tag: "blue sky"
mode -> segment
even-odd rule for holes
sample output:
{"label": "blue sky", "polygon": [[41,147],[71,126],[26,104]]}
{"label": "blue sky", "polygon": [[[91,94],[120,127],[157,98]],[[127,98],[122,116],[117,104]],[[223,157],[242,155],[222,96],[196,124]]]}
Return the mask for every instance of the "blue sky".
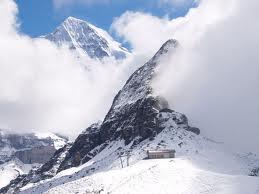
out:
{"label": "blue sky", "polygon": [[73,16],[82,19],[86,20],[93,24],[106,30],[108,30],[114,18],[119,16],[128,10],[135,11],[140,11],[147,12],[160,17],[167,15],[172,18],[185,15],[190,5],[176,8],[167,5],[163,5],[159,4],[159,0],[111,0],[110,3],[97,3],[89,5],[83,4],[71,4],[68,6],[64,6],[60,8],[56,8],[54,5],[53,0],[16,0],[19,8],[19,13],[18,17],[21,24],[21,32],[34,37],[52,32],[63,20],[69,16]]}

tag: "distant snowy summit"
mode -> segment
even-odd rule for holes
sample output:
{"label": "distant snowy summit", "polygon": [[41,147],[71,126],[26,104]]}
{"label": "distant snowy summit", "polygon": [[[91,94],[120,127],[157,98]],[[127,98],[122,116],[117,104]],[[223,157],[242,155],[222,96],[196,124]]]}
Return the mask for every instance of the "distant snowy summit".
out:
{"label": "distant snowy summit", "polygon": [[74,49],[80,54],[78,55],[83,55],[87,54],[91,58],[98,59],[102,59],[105,57],[114,57],[117,59],[122,59],[126,57],[129,52],[126,48],[122,47],[121,44],[116,41],[104,30],[97,27],[93,25],[88,22],[72,17],[68,17],[62,24],[55,29],[55,31],[47,35],[40,37],[45,38],[53,42],[59,46],[68,45],[70,49]]}

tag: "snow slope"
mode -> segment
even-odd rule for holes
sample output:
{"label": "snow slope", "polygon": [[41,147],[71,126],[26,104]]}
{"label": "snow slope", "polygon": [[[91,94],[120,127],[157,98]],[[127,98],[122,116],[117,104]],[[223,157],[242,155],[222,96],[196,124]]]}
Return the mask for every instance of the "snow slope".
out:
{"label": "snow slope", "polygon": [[38,132],[33,134],[39,139],[51,139],[53,142],[55,149],[57,150],[61,148],[67,143],[68,139],[66,137],[62,137],[53,133],[49,132]]}
{"label": "snow slope", "polygon": [[41,38],[45,38],[53,42],[59,46],[68,45],[70,49],[76,50],[80,57],[81,56],[87,55],[90,57],[96,59],[102,59],[105,57],[114,57],[117,59],[122,59],[126,57],[129,53],[127,49],[121,46],[121,44],[116,41],[105,31],[93,25],[88,22],[72,17],[68,17],[54,32],[44,36],[41,36]]}
{"label": "snow slope", "polygon": [[[21,189],[21,193],[104,193],[133,193],[184,193],[188,194],[192,193],[242,193],[246,192],[250,194],[259,193],[259,177],[252,177],[248,175],[252,168],[259,165],[259,161],[255,156],[250,154],[241,156],[230,152],[226,149],[222,143],[217,143],[199,135],[198,136],[175,125],[174,120],[170,119],[165,124],[165,129],[152,140],[146,140],[135,146],[131,144],[125,146],[124,141],[115,141],[110,143],[110,145],[88,162],[80,167],[67,169],[59,173],[51,179],[28,185]],[[176,149],[176,159],[166,159],[146,160],[146,150],[151,149]],[[118,154],[127,152],[131,152],[130,162],[130,166],[126,168],[126,158],[123,159],[124,168],[121,168],[121,162]],[[164,118],[167,116],[162,113]]]}
{"label": "snow slope", "polygon": [[144,160],[132,166],[120,169],[97,173],[89,177],[83,178],[77,181],[67,183],[49,190],[45,193],[52,194],[81,193],[124,194],[153,194],[162,193],[167,194],[178,193],[185,194],[218,193],[239,194],[247,193],[251,194],[259,193],[259,189],[258,178],[239,175],[230,175],[217,173],[200,169],[192,164],[187,158],[178,158],[176,159]]}

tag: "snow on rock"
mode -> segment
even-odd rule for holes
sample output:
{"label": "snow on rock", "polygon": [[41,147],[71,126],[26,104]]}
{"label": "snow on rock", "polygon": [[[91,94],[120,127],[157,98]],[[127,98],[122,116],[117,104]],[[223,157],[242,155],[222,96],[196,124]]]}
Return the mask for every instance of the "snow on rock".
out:
{"label": "snow on rock", "polygon": [[12,180],[19,176],[20,175],[29,173],[29,171],[33,168],[39,167],[41,165],[39,164],[25,164],[18,159],[16,158],[13,159],[0,165],[0,188],[1,188],[9,184],[11,180]]}
{"label": "snow on rock", "polygon": [[33,134],[39,139],[51,139],[53,141],[55,149],[57,150],[61,148],[65,145],[68,140],[69,139],[63,136],[58,135],[50,132],[38,132]]}
{"label": "snow on rock", "polygon": [[90,57],[96,59],[102,59],[105,57],[114,57],[117,59],[123,59],[129,54],[128,50],[124,48],[117,42],[105,31],[85,21],[72,17],[68,17],[54,32],[44,36],[41,36],[41,38],[45,38],[55,43],[59,46],[68,45],[70,49],[76,50],[78,52],[79,56],[87,54]]}
{"label": "snow on rock", "polygon": [[8,130],[0,130],[0,188],[1,188],[9,184],[11,180],[29,173],[30,170],[34,167],[38,167],[47,161],[52,157],[56,150],[65,145],[68,139],[59,136],[52,133],[33,133],[21,134],[12,132]]}

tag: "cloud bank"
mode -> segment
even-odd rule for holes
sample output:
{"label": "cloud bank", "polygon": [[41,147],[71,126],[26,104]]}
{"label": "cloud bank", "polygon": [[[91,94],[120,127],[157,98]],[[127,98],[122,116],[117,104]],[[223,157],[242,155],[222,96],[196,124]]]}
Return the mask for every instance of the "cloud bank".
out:
{"label": "cloud bank", "polygon": [[244,1],[240,0],[232,0],[228,1],[220,0],[208,0],[206,1],[201,1],[198,7],[190,10],[188,14],[184,17],[171,20],[168,18],[159,18],[146,13],[136,12],[128,12],[116,19],[113,25],[118,34],[131,43],[136,50],[140,50],[148,53],[168,38],[176,38],[179,42],[181,46],[176,53],[167,59],[161,60],[161,66],[157,70],[157,76],[154,81],[153,85],[157,94],[165,96],[173,109],[187,114],[190,120],[191,124],[201,128],[203,134],[217,141],[222,141],[232,149],[246,151],[251,151],[259,153],[258,149],[259,123],[258,117],[259,113],[259,91],[258,87],[259,79],[259,60],[258,56],[259,44],[259,24],[258,20],[259,14],[257,10],[259,7],[259,2],[255,0]]}
{"label": "cloud bank", "polygon": [[15,130],[19,132],[28,132],[31,130],[52,131],[75,137],[80,131],[96,121],[103,118],[111,105],[113,98],[129,75],[134,66],[130,69],[127,64],[130,63],[131,59],[126,60],[123,65],[109,58],[103,63],[87,58],[78,60],[73,53],[66,48],[58,48],[49,41],[41,39],[33,39],[25,35],[19,33],[19,28],[16,16],[18,10],[14,1],[8,0],[0,0],[0,24],[1,22],[0,34],[0,128]]}

